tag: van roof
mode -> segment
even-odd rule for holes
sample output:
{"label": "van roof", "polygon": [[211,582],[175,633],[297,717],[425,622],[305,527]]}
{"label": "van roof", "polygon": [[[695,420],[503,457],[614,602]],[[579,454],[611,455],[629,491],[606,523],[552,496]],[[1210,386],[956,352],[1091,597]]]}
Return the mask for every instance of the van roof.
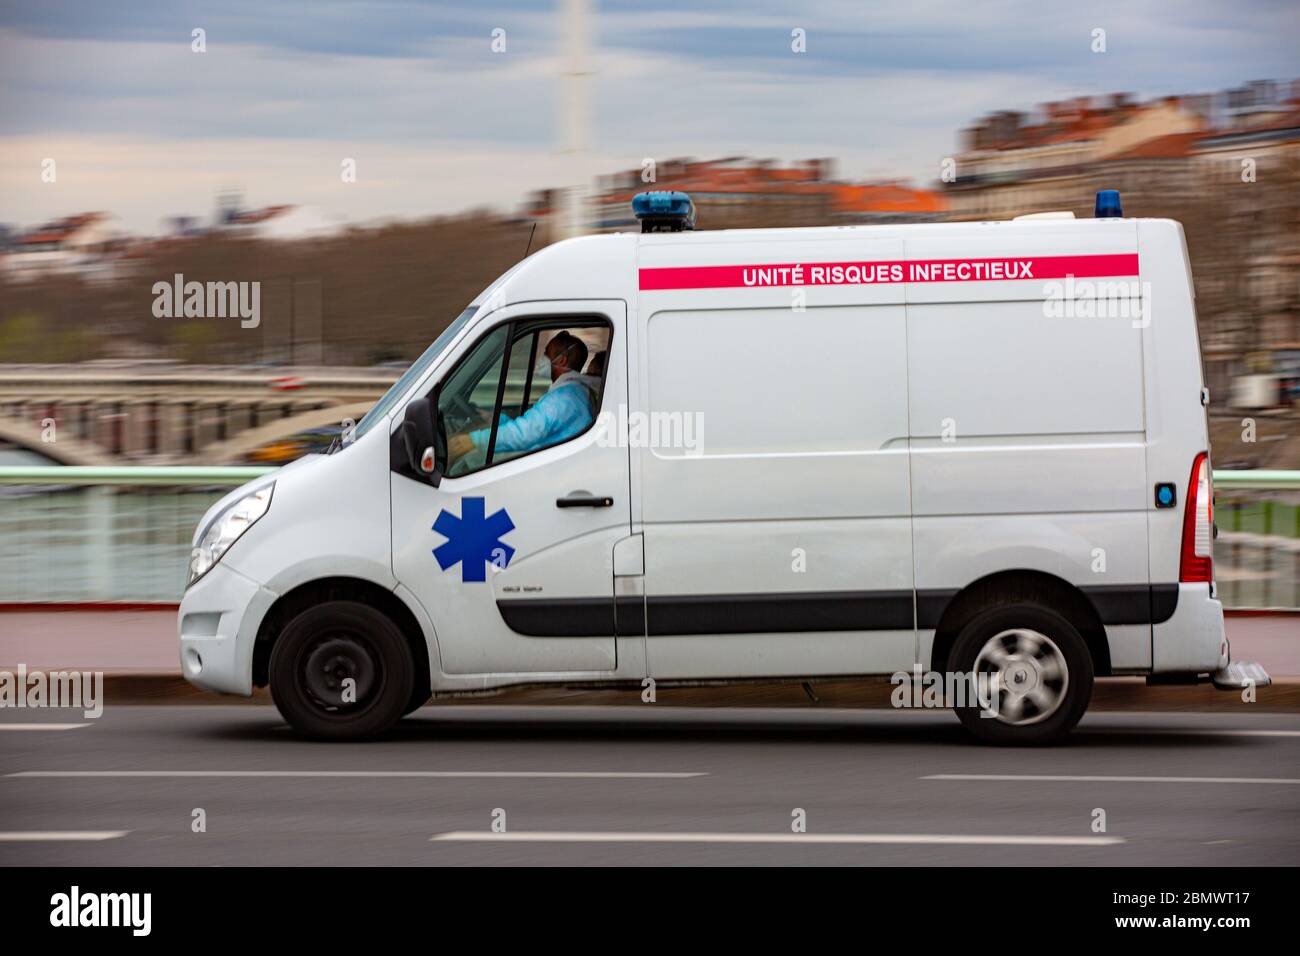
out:
{"label": "van roof", "polygon": [[636,235],[641,245],[732,242],[763,240],[811,241],[840,238],[944,238],[963,235],[984,237],[991,233],[1046,232],[1111,230],[1131,231],[1136,222],[1160,220],[1075,218],[1042,218],[953,222],[897,224],[880,224],[744,229],[703,230],[678,232],[618,233],[613,235]]}
{"label": "van roof", "polygon": [[1114,247],[1122,236],[1126,245],[1135,241],[1140,223],[1171,223],[1167,220],[1106,218],[1048,219],[752,229],[739,229],[644,233],[630,231],[582,236],[548,245],[514,266],[474,301],[479,304],[498,292],[501,304],[532,300],[572,298],[575,293],[575,276],[581,276],[581,298],[616,299],[626,298],[627,266],[642,258],[639,253],[671,249],[688,256],[690,247],[699,248],[702,258],[715,260],[726,246],[749,246],[748,256],[753,254],[755,244],[772,244],[774,256],[782,244],[799,245],[888,239],[914,241],[935,240],[983,242],[1022,239],[1033,236],[1054,237],[1057,246],[1064,237],[1076,238],[1083,244]]}

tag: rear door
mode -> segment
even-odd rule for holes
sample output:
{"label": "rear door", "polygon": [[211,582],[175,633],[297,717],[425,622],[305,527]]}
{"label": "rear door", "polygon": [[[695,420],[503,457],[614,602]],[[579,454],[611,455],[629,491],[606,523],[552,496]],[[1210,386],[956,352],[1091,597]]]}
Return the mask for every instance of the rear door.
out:
{"label": "rear door", "polygon": [[1139,279],[1135,223],[1118,219],[1110,222],[1018,223],[909,241],[908,329],[913,508],[921,642],[926,647],[948,598],[974,581],[1002,571],[1040,571],[1076,585],[1092,601],[1107,631],[1114,667],[1136,670],[1150,666],[1151,622],[1146,513],[1153,499],[1145,462],[1143,328],[1161,321],[1159,299],[1153,316],[1145,316]]}

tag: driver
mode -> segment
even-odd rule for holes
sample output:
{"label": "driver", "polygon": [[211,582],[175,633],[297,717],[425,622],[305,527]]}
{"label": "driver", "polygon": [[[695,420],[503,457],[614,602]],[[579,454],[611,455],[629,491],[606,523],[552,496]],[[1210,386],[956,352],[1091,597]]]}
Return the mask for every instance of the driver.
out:
{"label": "driver", "polygon": [[[513,419],[503,413],[499,418],[494,452],[509,453],[536,451],[569,439],[586,430],[594,420],[593,404],[599,379],[580,374],[589,353],[585,342],[567,331],[561,331],[549,341],[534,370],[535,379],[549,375],[552,385],[525,414]],[[492,429],[483,428],[451,436],[448,445],[449,459],[455,460],[476,449],[486,451]]]}

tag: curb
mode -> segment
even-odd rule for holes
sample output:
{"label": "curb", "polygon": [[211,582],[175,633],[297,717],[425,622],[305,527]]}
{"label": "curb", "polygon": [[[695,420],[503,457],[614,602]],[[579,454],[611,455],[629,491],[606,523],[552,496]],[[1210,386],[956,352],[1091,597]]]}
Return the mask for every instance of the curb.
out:
{"label": "curb", "polygon": [[[890,699],[896,687],[884,677],[846,681],[759,683],[733,685],[665,686],[658,688],[656,704],[671,706],[708,707],[894,709]],[[1243,712],[1300,714],[1300,677],[1283,677],[1256,691],[1257,701],[1244,704],[1239,693],[1215,690],[1211,684],[1148,686],[1143,678],[1102,678],[1096,682],[1090,709],[1095,711],[1239,713]],[[259,687],[250,698],[217,694],[194,687],[177,672],[107,672],[104,677],[105,704],[152,705],[270,705],[270,691]],[[615,706],[642,705],[640,683],[618,687],[528,686],[487,693],[445,696],[427,705]]]}

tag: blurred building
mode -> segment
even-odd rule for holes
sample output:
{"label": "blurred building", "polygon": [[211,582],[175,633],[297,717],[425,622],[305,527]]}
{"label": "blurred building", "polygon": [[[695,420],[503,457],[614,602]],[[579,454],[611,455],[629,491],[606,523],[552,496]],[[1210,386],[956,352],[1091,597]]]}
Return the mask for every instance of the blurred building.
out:
{"label": "blurred building", "polygon": [[[835,180],[832,160],[814,159],[782,165],[770,160],[742,158],[703,161],[676,159],[656,163],[653,168],[624,170],[598,178],[589,202],[593,231],[625,231],[639,228],[631,210],[631,198],[646,190],[679,190],[689,193],[696,205],[700,229],[808,226],[878,222],[935,221],[946,214],[947,202],[943,195],[899,182],[853,183]],[[524,214],[547,227],[550,236],[561,205],[557,191],[547,190],[532,195]]]}
{"label": "blurred building", "polygon": [[961,133],[961,149],[955,159],[956,179],[946,184],[952,220],[1002,219],[1021,214],[1078,208],[1086,194],[1085,184],[1095,164],[1156,139],[1205,129],[1205,118],[1173,96],[1144,106],[1133,103],[1128,94],[1119,93],[1100,98],[1085,97],[1044,104],[1036,117],[1014,111],[996,112]]}
{"label": "blurred building", "polygon": [[219,230],[245,238],[274,241],[289,241],[322,237],[332,235],[338,231],[338,225],[313,208],[299,205],[274,205],[263,208],[247,210],[232,210],[218,224]]}
{"label": "blurred building", "polygon": [[932,190],[915,188],[902,182],[880,182],[861,184],[833,184],[833,222],[837,224],[863,224],[931,222],[948,218],[949,206],[945,196]]}
{"label": "blurred building", "polygon": [[715,161],[667,160],[644,172],[640,169],[625,170],[598,178],[591,204],[595,228],[600,231],[639,229],[629,205],[634,194],[648,190],[679,190],[689,193],[696,206],[700,227],[712,229],[734,228],[751,223],[756,217],[787,225],[814,225],[829,222],[833,207],[830,186],[831,161],[811,160],[783,166],[764,160],[729,158]]}
{"label": "blurred building", "polygon": [[1288,112],[1251,112],[1249,121],[1194,142],[1191,161],[1200,188],[1231,195],[1231,204],[1225,204],[1241,275],[1218,277],[1226,283],[1234,280],[1253,323],[1248,336],[1240,342],[1223,344],[1272,354],[1269,371],[1287,379],[1300,379],[1300,100],[1294,100]]}
{"label": "blurred building", "polygon": [[1214,393],[1225,396],[1238,377],[1259,374],[1276,376],[1278,381],[1300,378],[1300,194],[1300,102],[1285,111],[1254,110],[1238,114],[1227,128],[1160,137],[1120,154],[1099,167],[1094,185],[1120,189],[1130,214],[1167,216],[1181,220],[1195,240],[1191,242],[1207,378]]}
{"label": "blurred building", "polygon": [[1243,377],[1267,375],[1277,382],[1274,405],[1286,404],[1289,383],[1300,378],[1300,82],[1258,81],[1221,93],[1167,97],[1140,105],[1124,94],[1044,104],[1034,116],[1008,111],[992,114],[962,133],[961,149],[955,159],[956,180],[944,184],[954,220],[1005,219],[1020,215],[1059,209],[1090,217],[1097,189],[1119,188],[1127,216],[1175,218],[1185,225],[1193,264],[1206,375],[1217,405],[1225,403]]}
{"label": "blurred building", "polygon": [[125,239],[115,225],[114,217],[102,212],[87,212],[43,223],[12,239],[0,260],[8,277],[22,281],[57,272],[75,272],[92,279],[113,277],[116,260],[125,246]]}

